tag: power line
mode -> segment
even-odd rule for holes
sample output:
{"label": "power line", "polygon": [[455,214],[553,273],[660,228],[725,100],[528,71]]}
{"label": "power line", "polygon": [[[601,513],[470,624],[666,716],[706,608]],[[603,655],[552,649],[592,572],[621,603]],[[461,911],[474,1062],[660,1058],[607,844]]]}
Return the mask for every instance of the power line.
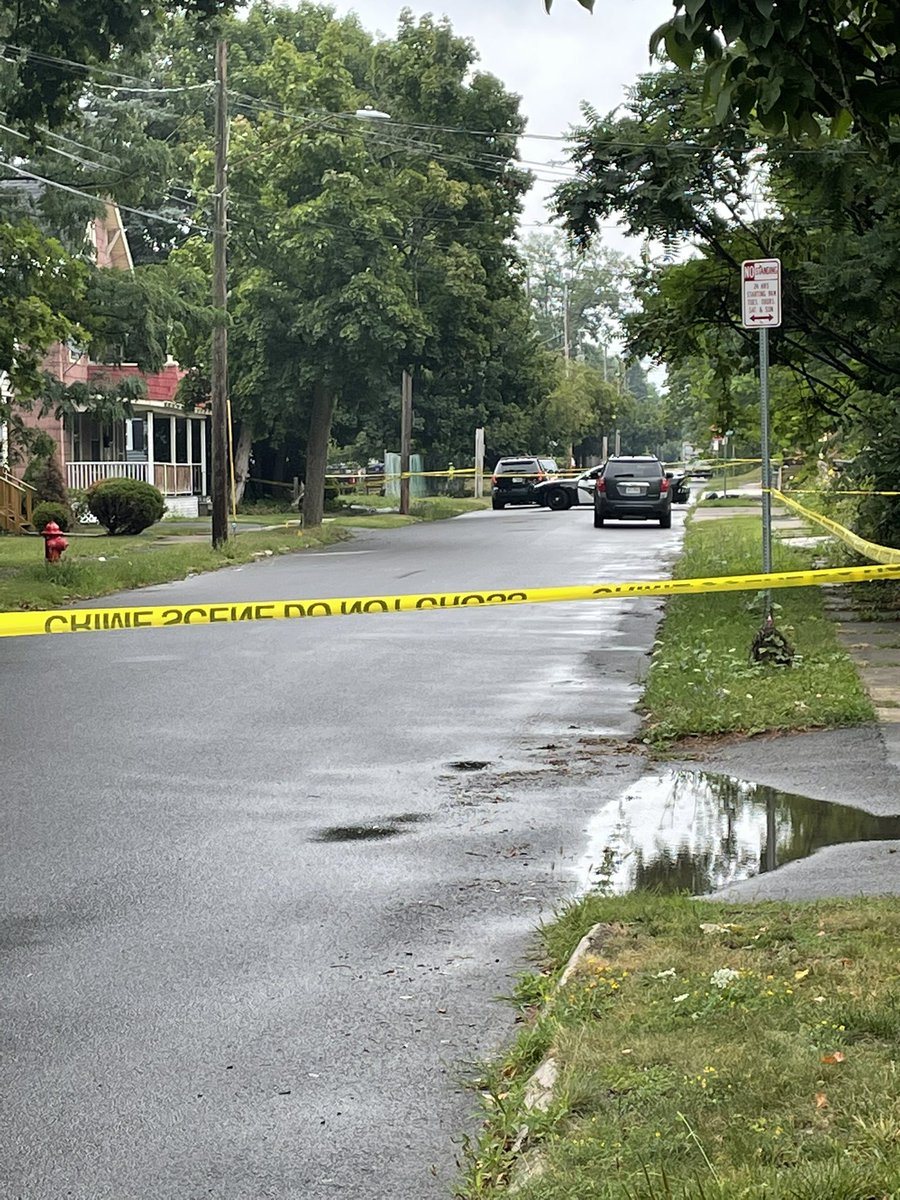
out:
{"label": "power line", "polygon": [[158,212],[151,212],[115,202],[27,170],[7,161],[0,160],[0,166],[15,172],[21,176],[87,199],[92,200],[101,205],[112,203],[121,210],[136,215],[170,224],[180,228],[186,227],[205,234],[210,233],[209,229],[194,222],[185,216],[177,219]]}
{"label": "power line", "polygon": [[65,67],[72,71],[82,71],[89,80],[95,74],[128,81],[139,87],[126,87],[122,85],[102,85],[93,80],[95,86],[117,90],[164,92],[182,92],[213,87],[211,82],[162,88],[155,88],[145,79],[96,64],[88,64],[4,42],[0,44],[0,56],[13,63],[20,59],[32,59],[45,65]]}

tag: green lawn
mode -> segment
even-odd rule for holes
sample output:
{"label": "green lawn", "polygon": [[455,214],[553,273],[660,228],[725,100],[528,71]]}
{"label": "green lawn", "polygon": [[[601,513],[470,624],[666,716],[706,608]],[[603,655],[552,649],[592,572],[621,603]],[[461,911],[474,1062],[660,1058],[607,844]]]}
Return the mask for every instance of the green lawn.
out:
{"label": "green lawn", "polygon": [[[611,899],[594,894],[573,905],[543,933],[542,969],[521,979],[516,996],[522,1029],[512,1049],[477,1081],[485,1103],[482,1135],[468,1147],[467,1175],[457,1194],[469,1200],[506,1197],[513,1178],[517,1200],[894,1200],[900,1178],[900,1092],[896,1081],[900,1019],[896,949],[900,936],[900,906],[892,899],[835,900],[810,904],[726,904],[635,894]],[[529,1110],[524,1103],[525,1085],[536,1064],[549,1053],[557,1063],[557,1080],[546,1112]],[[579,938],[600,922],[600,944],[561,989],[555,982]]]}
{"label": "green lawn", "polygon": [[[328,544],[351,537],[353,528],[394,528],[427,520],[443,519],[489,506],[490,501],[467,498],[430,497],[412,503],[410,517],[388,512],[373,515],[348,513],[327,514],[325,523],[317,529],[303,530],[295,512],[238,514],[236,533],[221,551],[213,550],[208,540],[210,525],[209,519],[181,519],[164,521],[136,537],[110,537],[90,527],[68,535],[69,547],[60,563],[48,566],[43,560],[43,542],[40,537],[0,535],[0,610],[55,608],[68,603],[173,580],[243,562],[268,554],[284,554]],[[362,503],[385,498],[360,496],[347,498]],[[246,524],[272,527],[256,531],[245,531]],[[370,507],[389,507],[389,501]]]}
{"label": "green lawn", "polygon": [[[642,702],[646,716],[645,739],[659,748],[686,736],[844,725],[873,720],[874,712],[850,658],[839,644],[833,621],[825,614],[823,593],[816,587],[779,590],[773,593],[777,626],[795,648],[793,667],[767,666],[751,661],[750,648],[764,616],[757,593],[735,592],[670,598],[667,603]],[[675,577],[695,578],[756,573],[760,568],[760,528],[756,517],[688,522],[682,554],[674,570]],[[812,552],[792,548],[775,539],[772,562],[776,571],[810,567]]]}
{"label": "green lawn", "polygon": [[241,534],[230,540],[222,551],[213,550],[206,539],[171,543],[167,539],[189,533],[181,526],[166,522],[136,537],[112,537],[95,533],[68,535],[69,547],[59,564],[44,563],[42,538],[0,535],[0,610],[61,607],[67,603],[182,578],[189,574],[208,571],[248,561],[267,552],[281,554],[332,543],[350,536],[346,530],[328,525],[305,533],[298,528]]}

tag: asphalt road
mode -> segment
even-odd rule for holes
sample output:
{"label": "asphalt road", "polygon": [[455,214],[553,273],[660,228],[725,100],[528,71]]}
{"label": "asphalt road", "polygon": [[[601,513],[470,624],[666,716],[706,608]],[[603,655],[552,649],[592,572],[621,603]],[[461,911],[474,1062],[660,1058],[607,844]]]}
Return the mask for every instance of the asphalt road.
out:
{"label": "asphalt road", "polygon": [[[265,1200],[428,1200],[449,1195],[462,1132],[472,1129],[473,1096],[461,1086],[476,1058],[497,1049],[510,1033],[510,1011],[495,1001],[522,966],[533,928],[573,888],[590,812],[640,772],[640,758],[612,749],[592,765],[589,783],[567,786],[567,748],[584,734],[626,737],[637,728],[631,709],[659,618],[659,601],[643,599],[141,631],[2,641],[0,655],[7,699],[0,722],[4,767],[0,932],[3,1066],[0,1195],[28,1200]],[[228,601],[565,584],[664,577],[680,542],[681,514],[670,533],[648,524],[592,529],[590,509],[560,514],[516,509],[367,535],[336,547],[142,591],[141,603]]]}

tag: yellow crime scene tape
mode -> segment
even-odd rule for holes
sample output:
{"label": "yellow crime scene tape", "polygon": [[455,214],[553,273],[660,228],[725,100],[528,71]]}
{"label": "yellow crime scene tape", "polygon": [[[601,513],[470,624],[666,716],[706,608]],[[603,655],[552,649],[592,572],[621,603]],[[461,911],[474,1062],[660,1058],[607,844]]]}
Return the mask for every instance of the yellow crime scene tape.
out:
{"label": "yellow crime scene tape", "polygon": [[877,565],[738,576],[608,583],[548,588],[531,588],[427,594],[383,595],[259,602],[69,609],[0,613],[0,637],[100,632],[116,630],[267,621],[516,604],[600,600],[622,597],[652,597],[800,587],[900,578],[900,565]]}
{"label": "yellow crime scene tape", "polygon": [[877,563],[886,564],[900,564],[900,549],[881,545],[864,539],[833,520],[809,509],[787,495],[775,489],[771,489],[770,493],[773,498],[804,517],[818,524],[861,554]]}

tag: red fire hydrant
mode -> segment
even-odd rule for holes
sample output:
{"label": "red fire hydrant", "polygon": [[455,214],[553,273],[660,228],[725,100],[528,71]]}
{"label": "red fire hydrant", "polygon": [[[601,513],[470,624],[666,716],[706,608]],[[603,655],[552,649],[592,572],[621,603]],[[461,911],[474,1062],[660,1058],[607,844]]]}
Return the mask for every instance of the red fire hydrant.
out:
{"label": "red fire hydrant", "polygon": [[56,521],[49,521],[42,531],[42,535],[45,541],[45,561],[50,562],[59,562],[62,553],[68,548],[68,541],[63,535]]}

